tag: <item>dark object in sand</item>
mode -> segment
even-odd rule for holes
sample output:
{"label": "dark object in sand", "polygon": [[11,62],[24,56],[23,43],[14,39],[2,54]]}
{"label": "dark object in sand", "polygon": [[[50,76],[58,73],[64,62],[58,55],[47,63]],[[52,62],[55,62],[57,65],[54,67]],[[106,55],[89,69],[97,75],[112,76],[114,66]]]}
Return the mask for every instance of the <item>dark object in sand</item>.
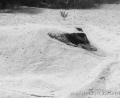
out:
{"label": "dark object in sand", "polygon": [[83,32],[82,28],[80,28],[76,27],[76,28],[78,31],[82,31]]}
{"label": "dark object in sand", "polygon": [[71,43],[74,45],[75,45],[75,47],[81,46],[83,48],[87,50],[93,51],[97,51],[97,48],[96,48],[90,44],[90,42],[87,37],[85,33],[74,33],[68,34],[69,33],[65,34],[66,37],[69,41]]}
{"label": "dark object in sand", "polygon": [[70,33],[56,34],[49,33],[48,35],[52,38],[54,38],[68,45],[76,47],[80,47],[87,50],[92,51],[97,51],[97,48],[92,45],[91,44],[87,37],[85,33]]}

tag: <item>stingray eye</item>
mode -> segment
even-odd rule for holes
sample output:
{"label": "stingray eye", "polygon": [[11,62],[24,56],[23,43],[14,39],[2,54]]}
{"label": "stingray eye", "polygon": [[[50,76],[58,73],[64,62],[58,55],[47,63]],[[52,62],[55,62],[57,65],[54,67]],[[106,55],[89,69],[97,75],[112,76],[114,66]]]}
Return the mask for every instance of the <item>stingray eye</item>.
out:
{"label": "stingray eye", "polygon": [[80,28],[76,27],[76,28],[78,31],[82,31],[83,32],[82,28]]}

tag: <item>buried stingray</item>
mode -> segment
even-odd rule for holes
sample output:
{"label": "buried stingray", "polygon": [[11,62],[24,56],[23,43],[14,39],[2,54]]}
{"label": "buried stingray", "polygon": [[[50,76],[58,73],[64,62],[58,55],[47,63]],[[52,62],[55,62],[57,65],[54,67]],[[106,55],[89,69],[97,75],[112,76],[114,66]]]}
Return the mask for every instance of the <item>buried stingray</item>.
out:
{"label": "buried stingray", "polygon": [[58,35],[49,33],[48,35],[52,38],[54,38],[62,42],[63,42],[68,45],[76,47],[80,47],[87,50],[92,51],[97,51],[97,48],[96,48],[90,44],[90,42],[87,37],[85,33],[69,33],[71,34],[67,33],[61,34]]}
{"label": "buried stingray", "polygon": [[90,41],[88,39],[85,33],[82,32],[84,31],[80,28],[76,28],[78,32],[79,30],[79,33],[61,33],[57,34],[53,33],[48,33],[48,34],[50,37],[62,42],[66,44],[71,46],[80,48],[80,47],[94,54],[102,57],[106,57],[106,56],[103,50],[102,50],[98,48],[98,49],[92,45]]}

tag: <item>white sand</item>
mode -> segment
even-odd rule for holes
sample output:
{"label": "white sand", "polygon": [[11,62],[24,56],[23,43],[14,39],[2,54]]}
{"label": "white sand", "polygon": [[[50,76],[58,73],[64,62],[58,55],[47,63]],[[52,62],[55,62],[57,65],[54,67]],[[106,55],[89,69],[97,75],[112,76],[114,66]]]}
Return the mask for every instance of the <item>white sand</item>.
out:
{"label": "white sand", "polygon": [[[110,6],[105,8],[104,5],[102,9],[78,10],[65,10],[68,12],[68,16],[64,22],[60,16],[60,10],[44,9],[35,9],[41,13],[36,14],[14,13],[1,13],[0,16],[0,98],[38,98],[36,97],[45,98],[49,97],[52,98],[97,98],[120,98],[119,90],[120,92],[120,63],[119,65],[120,60],[119,56],[120,50],[120,14],[120,10],[115,9],[120,6],[120,5],[116,5],[114,10],[111,10],[114,8],[112,4],[112,9],[109,10]],[[53,33],[55,34],[67,32],[71,33],[76,31],[73,27],[81,27],[87,35],[89,40],[99,49],[99,52],[93,53],[87,51],[80,48],[76,48],[71,46],[67,46],[67,45],[49,37],[47,34],[49,33]]]}

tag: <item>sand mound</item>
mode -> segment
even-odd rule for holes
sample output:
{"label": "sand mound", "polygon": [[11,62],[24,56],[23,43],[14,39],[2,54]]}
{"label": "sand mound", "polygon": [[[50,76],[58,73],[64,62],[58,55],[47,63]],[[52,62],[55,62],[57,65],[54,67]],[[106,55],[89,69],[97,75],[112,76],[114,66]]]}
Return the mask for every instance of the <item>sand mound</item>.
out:
{"label": "sand mound", "polygon": [[[87,85],[91,82],[94,81],[95,85],[92,86],[88,87],[91,88],[96,89],[105,90],[105,89],[101,87],[105,85],[99,81],[102,81],[102,78],[100,77],[102,77],[106,78],[109,74],[107,69],[111,69],[111,63],[116,62],[114,57],[103,57],[99,56],[80,48],[76,48],[65,44],[55,40],[49,37],[48,34],[49,33],[57,34],[67,32],[71,33],[76,30],[75,29],[58,27],[53,26],[41,26],[37,24],[25,24],[27,25],[12,26],[0,27],[0,73],[1,71],[0,78],[1,76],[0,83],[1,97],[4,98],[10,96],[10,98],[18,98],[18,96],[25,98],[26,98],[27,95],[29,98],[38,97],[44,97],[67,98],[68,95],[69,97],[70,98],[77,98],[74,96],[84,96],[78,93],[80,92],[80,91],[85,89],[85,91],[88,91]],[[100,85],[96,88],[95,84],[96,85]],[[103,76],[103,72],[107,72],[104,74]],[[103,81],[107,81],[105,79]]]}
{"label": "sand mound", "polygon": [[[64,59],[66,64],[66,60],[70,59],[72,55],[73,58],[73,56],[75,51],[77,52],[80,51],[80,54],[81,56],[77,58],[75,62],[79,62],[79,60],[77,61],[77,59],[81,59],[80,57],[85,56],[90,56],[86,54],[86,55],[83,53],[87,52],[82,49],[78,48],[80,49],[75,48],[77,50],[74,50],[74,48],[73,47],[67,46],[65,44],[54,40],[49,37],[48,34],[49,33],[57,34],[62,33],[62,31],[58,29],[54,29],[46,26],[46,28],[42,27],[41,27],[38,25],[31,25],[27,26],[23,26],[9,27],[9,30],[6,31],[6,28],[1,29],[1,34],[0,32],[1,40],[1,45],[0,49],[1,55],[1,65],[2,67],[0,68],[1,72],[1,75],[8,74],[20,74],[28,72],[31,70],[33,72],[34,70],[35,74],[37,72],[42,72],[44,69],[44,67],[49,67],[48,69],[50,68],[52,72],[54,72],[52,66],[54,66],[54,63],[58,62],[62,62],[62,64],[63,64]],[[61,66],[64,66],[60,64],[60,69],[59,67],[58,70],[63,69]],[[33,26],[35,27],[31,30],[28,29],[33,27],[31,26]],[[73,60],[70,60],[70,61],[68,65],[70,64],[71,66],[71,63],[70,62]],[[66,51],[67,51],[65,54],[63,53]],[[95,59],[93,54],[93,57],[91,57]],[[82,54],[81,51],[84,51]],[[66,56],[67,54],[68,52],[68,56]],[[90,57],[92,55],[91,53]],[[66,32],[65,30],[64,32]],[[67,32],[69,32],[68,30]],[[46,68],[45,70],[47,70]],[[11,33],[12,32],[14,33]],[[37,70],[39,71],[36,71]]]}

